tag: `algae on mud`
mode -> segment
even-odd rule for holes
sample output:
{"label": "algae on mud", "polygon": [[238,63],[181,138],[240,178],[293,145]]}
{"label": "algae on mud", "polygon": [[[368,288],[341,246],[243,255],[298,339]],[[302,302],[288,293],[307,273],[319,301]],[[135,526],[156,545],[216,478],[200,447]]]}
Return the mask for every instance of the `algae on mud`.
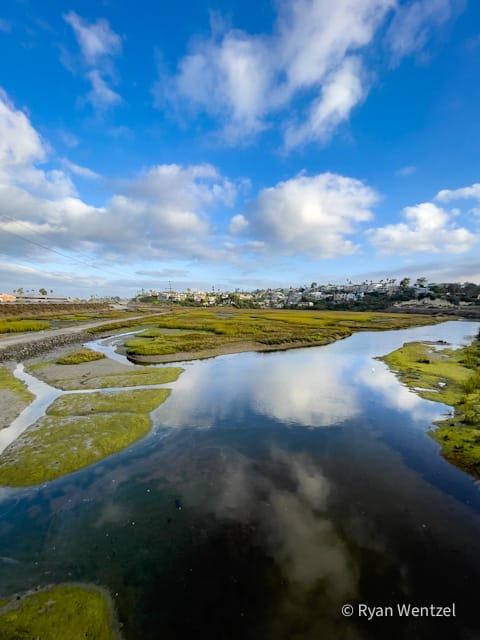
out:
{"label": "algae on mud", "polygon": [[62,585],[44,589],[37,592],[0,601],[0,639],[5,640],[84,640],[90,638],[97,640],[115,640],[119,638],[116,628],[118,625],[114,619],[113,608],[106,594],[97,588],[73,585]]}
{"label": "algae on mud", "polygon": [[16,378],[10,370],[4,366],[0,366],[0,402],[2,409],[0,416],[0,428],[8,427],[11,423],[33,399],[34,395],[29,391],[24,383]]}
{"label": "algae on mud", "polygon": [[169,394],[169,389],[140,389],[138,390],[116,391],[71,394],[66,394],[56,399],[47,409],[47,415],[60,416],[69,416],[74,415],[78,416],[105,413],[148,413],[152,411],[165,401]]}
{"label": "algae on mud", "polygon": [[47,415],[27,430],[5,450],[0,459],[0,484],[8,486],[29,486],[46,482],[83,468],[125,448],[146,435],[151,428],[150,412],[164,402],[170,393],[169,389],[150,389],[102,393],[68,394],[57,399],[47,410]]}
{"label": "algae on mud", "polygon": [[95,361],[95,365],[90,367],[87,363],[80,363],[74,367],[59,365],[55,362],[34,363],[27,366],[25,371],[33,373],[42,380],[57,388],[67,391],[86,389],[99,389],[155,385],[175,382],[183,371],[182,367],[166,367],[151,369],[142,367],[134,368],[116,363],[112,372],[112,361],[107,358]]}
{"label": "algae on mud", "polygon": [[4,366],[0,366],[0,389],[7,390],[25,402],[30,402],[34,396],[26,387],[25,383],[16,378],[8,368]]}
{"label": "algae on mud", "polygon": [[451,416],[436,423],[438,427],[428,432],[442,446],[441,453],[449,462],[480,479],[480,332],[472,344],[457,350],[447,349],[437,350],[431,345],[420,343],[406,343],[399,349],[381,358],[394,370],[402,382],[426,399],[441,402],[455,408]]}

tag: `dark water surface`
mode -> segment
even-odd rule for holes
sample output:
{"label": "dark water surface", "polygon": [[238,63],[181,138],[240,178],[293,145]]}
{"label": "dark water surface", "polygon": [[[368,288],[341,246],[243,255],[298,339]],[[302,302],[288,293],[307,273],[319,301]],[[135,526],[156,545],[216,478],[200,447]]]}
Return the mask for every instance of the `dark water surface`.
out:
{"label": "dark water surface", "polygon": [[[479,639],[478,592],[480,581],[480,493],[476,482],[438,456],[439,446],[425,433],[449,408],[422,399],[405,389],[375,356],[386,354],[408,340],[447,340],[458,345],[468,343],[477,332],[479,323],[461,321],[428,327],[381,333],[360,333],[330,346],[265,354],[245,353],[185,364],[185,372],[172,387],[171,397],[155,413],[154,433],[127,450],[79,472],[37,488],[25,490],[0,489],[0,595],[63,581],[94,582],[111,590],[127,640],[173,640],[200,638],[262,640]],[[398,617],[396,603],[445,606],[455,603],[455,618]],[[395,607],[393,616],[372,618],[358,615],[358,605]],[[348,602],[355,608],[352,617],[342,617],[341,607]]]}

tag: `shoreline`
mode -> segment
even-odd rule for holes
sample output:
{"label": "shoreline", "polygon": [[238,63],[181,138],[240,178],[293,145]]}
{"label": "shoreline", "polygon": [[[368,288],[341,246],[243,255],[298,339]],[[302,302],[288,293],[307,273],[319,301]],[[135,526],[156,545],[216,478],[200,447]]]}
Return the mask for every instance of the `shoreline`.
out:
{"label": "shoreline", "polygon": [[[50,584],[14,593],[0,598],[0,627],[3,616],[21,607],[22,603],[33,597],[47,593],[56,590],[65,590],[74,589],[80,592],[85,591],[97,594],[102,598],[103,602],[106,606],[108,616],[105,621],[109,628],[114,640],[123,640],[124,637],[121,631],[122,625],[118,617],[118,614],[112,594],[108,588],[93,583],[83,582],[62,582],[57,584]],[[55,624],[55,619],[53,619],[51,624]],[[24,624],[22,619],[22,625]]]}
{"label": "shoreline", "polygon": [[[444,318],[419,317],[411,322],[392,323],[392,317],[377,316],[371,317],[359,315],[353,323],[350,316],[334,318],[337,324],[332,324],[332,318],[327,318],[329,324],[325,324],[325,319],[312,316],[326,330],[324,334],[301,337],[295,341],[295,323],[291,319],[305,321],[305,315],[288,314],[288,333],[284,330],[285,314],[275,314],[274,320],[267,316],[280,340],[273,344],[238,338],[202,349],[159,355],[147,355],[125,354],[130,363],[121,363],[109,357],[76,364],[59,364],[56,360],[68,350],[68,346],[49,345],[50,355],[48,361],[39,354],[25,362],[25,370],[35,378],[65,392],[95,390],[98,394],[88,394],[89,412],[82,406],[80,411],[74,402],[70,412],[58,415],[51,409],[52,403],[6,449],[0,460],[0,475],[5,486],[33,486],[45,481],[50,481],[95,463],[131,445],[151,431],[151,419],[147,429],[143,423],[147,416],[132,407],[119,413],[119,407],[106,408],[97,397],[105,389],[124,397],[127,392],[122,387],[142,386],[144,390],[153,385],[174,382],[183,369],[172,367],[150,367],[141,365],[184,362],[249,352],[268,353],[328,345],[357,333],[401,330],[410,327],[434,325],[443,322]],[[82,449],[94,449],[92,442],[96,443],[95,425],[102,428],[109,443],[117,432],[118,446],[107,446],[108,452],[99,457]],[[85,458],[82,464],[74,464],[61,453],[63,446],[68,446],[69,441],[73,443],[78,460]],[[125,433],[118,432],[121,415]],[[42,474],[35,467],[50,468]],[[81,341],[82,334],[78,332],[74,337]],[[133,397],[140,392],[130,391]],[[46,445],[42,439],[48,436]],[[132,429],[132,437],[127,436]],[[282,343],[283,333],[286,338]],[[273,322],[280,319],[281,323]]]}
{"label": "shoreline", "polygon": [[145,437],[151,432],[153,424],[151,414],[167,399],[170,392],[169,387],[184,370],[178,367],[150,369],[121,364],[108,358],[85,363],[70,365],[57,364],[54,359],[62,351],[58,349],[51,363],[31,362],[26,366],[27,377],[39,382],[44,393],[37,396],[3,432],[5,441],[12,435],[9,430],[18,422],[20,428],[13,432],[14,438],[8,441],[0,457],[0,483],[6,487],[36,486],[78,471],[119,452]]}
{"label": "shoreline", "polygon": [[435,427],[427,432],[441,447],[440,453],[448,462],[477,479],[480,479],[480,331],[470,344],[457,349],[448,349],[436,350],[434,345],[422,342],[409,342],[393,352],[378,358],[387,364],[402,384],[424,399],[445,404],[453,409],[449,417],[434,422]]}
{"label": "shoreline", "polygon": [[250,352],[274,352],[305,348],[310,347],[322,347],[352,336],[353,332],[349,334],[334,337],[330,340],[327,339],[323,342],[311,342],[303,341],[296,343],[281,343],[277,345],[267,345],[251,341],[234,342],[214,348],[200,351],[176,352],[175,354],[155,355],[146,355],[126,354],[127,359],[135,364],[164,364],[168,363],[192,361],[212,358],[225,355]]}

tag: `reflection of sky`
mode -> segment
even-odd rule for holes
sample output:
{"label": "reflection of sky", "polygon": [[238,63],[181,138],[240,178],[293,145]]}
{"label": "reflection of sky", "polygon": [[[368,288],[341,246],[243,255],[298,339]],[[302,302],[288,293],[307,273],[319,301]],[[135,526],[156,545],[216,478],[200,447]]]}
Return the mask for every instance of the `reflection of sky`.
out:
{"label": "reflection of sky", "polygon": [[246,409],[285,423],[309,426],[323,426],[337,424],[358,414],[359,410],[357,394],[353,387],[345,387],[344,382],[348,363],[343,359],[336,358],[334,354],[320,354],[318,350],[311,349],[278,354],[244,354],[202,362],[182,374],[173,396],[161,414],[162,425],[175,426],[210,426],[219,419]]}
{"label": "reflection of sky", "polygon": [[322,581],[329,598],[338,602],[356,592],[356,574],[354,563],[328,514],[328,500],[331,488],[329,482],[318,467],[307,455],[291,453],[279,448],[272,448],[265,469],[254,466],[251,459],[241,455],[230,456],[228,462],[218,474],[218,485],[222,489],[212,508],[218,518],[250,522],[257,522],[267,543],[268,551],[291,581],[307,590]]}
{"label": "reflection of sky", "polygon": [[414,421],[424,420],[430,422],[446,411],[444,406],[424,400],[404,387],[383,363],[373,360],[375,356],[387,354],[409,340],[446,340],[456,345],[468,343],[478,328],[478,323],[452,321],[437,325],[396,331],[359,333],[329,346],[266,354],[246,353],[192,363],[182,375],[170,399],[157,415],[162,426],[183,427],[210,427],[226,420],[244,422],[246,417],[263,416],[286,424],[313,427],[338,425],[372,409],[366,404],[368,400],[382,401],[387,408],[407,413]]}
{"label": "reflection of sky", "polygon": [[357,383],[364,386],[376,398],[380,399],[385,407],[408,414],[410,419],[418,422],[422,421],[430,423],[440,417],[449,408],[440,403],[425,400],[402,384],[398,380],[394,373],[382,362],[377,361],[374,366],[368,365],[356,371],[355,379]]}

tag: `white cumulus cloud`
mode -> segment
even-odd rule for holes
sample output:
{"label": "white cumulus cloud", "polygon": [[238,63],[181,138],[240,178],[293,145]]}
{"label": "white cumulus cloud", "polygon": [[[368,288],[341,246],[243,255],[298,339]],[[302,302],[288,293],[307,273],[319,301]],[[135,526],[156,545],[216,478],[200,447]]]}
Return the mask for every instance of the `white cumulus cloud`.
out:
{"label": "white cumulus cloud", "polygon": [[60,160],[68,173],[56,168],[45,172],[37,166],[49,159],[49,148],[42,140],[26,115],[12,104],[3,92],[0,96],[0,251],[7,255],[41,258],[45,259],[52,256],[45,247],[65,251],[82,251],[112,259],[120,255],[125,259],[186,258],[212,259],[225,258],[227,251],[215,249],[209,241],[213,235],[209,215],[210,210],[220,203],[229,207],[234,201],[236,193],[235,184],[220,175],[212,165],[206,164],[183,166],[172,164],[155,165],[120,183],[118,189],[103,206],[93,206],[79,198],[69,174],[90,178],[98,177],[91,170],[64,159]]}
{"label": "white cumulus cloud", "polygon": [[[63,171],[57,170],[46,171],[39,169],[37,165],[46,161],[48,156],[48,146],[41,138],[30,122],[26,114],[14,106],[4,91],[0,88],[0,188],[6,184],[15,185],[27,185],[31,191],[50,196],[74,194],[75,190],[69,178]],[[5,212],[0,209],[0,214]]]}
{"label": "white cumulus cloud", "polygon": [[475,199],[480,200],[480,183],[476,183],[469,186],[451,190],[446,189],[442,190],[436,195],[435,199],[442,202],[447,202],[462,199]]}
{"label": "white cumulus cloud", "polygon": [[431,202],[426,202],[414,206],[406,207],[403,211],[404,222],[389,225],[368,231],[368,236],[372,244],[383,254],[395,254],[436,253],[443,252],[457,254],[468,252],[478,242],[478,238],[466,228],[457,226],[453,219],[453,215]]}
{"label": "white cumulus cloud", "polygon": [[348,236],[356,232],[359,224],[372,218],[371,208],[380,199],[376,192],[359,180],[331,173],[324,173],[312,177],[301,175],[261,191],[256,199],[250,206],[248,213],[248,220],[251,234],[257,240],[263,241],[270,250],[290,255],[297,254],[304,254],[316,259],[331,258],[356,252],[358,248]]}

